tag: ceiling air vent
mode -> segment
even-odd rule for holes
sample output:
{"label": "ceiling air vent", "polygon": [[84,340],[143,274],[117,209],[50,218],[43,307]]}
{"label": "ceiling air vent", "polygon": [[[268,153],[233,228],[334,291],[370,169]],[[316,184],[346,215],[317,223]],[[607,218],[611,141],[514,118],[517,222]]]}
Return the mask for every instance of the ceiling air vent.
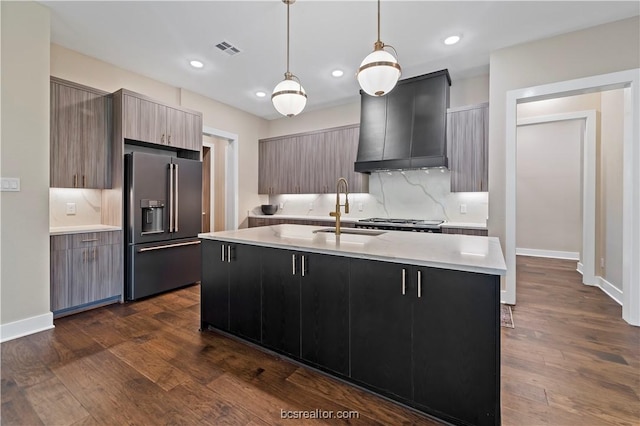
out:
{"label": "ceiling air vent", "polygon": [[238,47],[235,46],[231,43],[225,40],[223,40],[223,41],[215,45],[216,48],[230,56],[233,56],[242,52],[241,51]]}

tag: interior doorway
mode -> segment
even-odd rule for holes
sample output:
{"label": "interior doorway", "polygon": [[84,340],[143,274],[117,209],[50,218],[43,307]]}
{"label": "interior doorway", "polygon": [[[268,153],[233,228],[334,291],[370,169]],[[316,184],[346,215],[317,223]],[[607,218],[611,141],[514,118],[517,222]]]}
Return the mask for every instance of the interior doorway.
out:
{"label": "interior doorway", "polygon": [[516,304],[516,273],[515,269],[516,251],[516,175],[517,105],[526,102],[570,96],[587,93],[600,92],[613,89],[624,89],[623,170],[623,201],[622,205],[623,263],[622,277],[623,289],[623,319],[633,325],[640,325],[640,262],[636,262],[640,257],[640,170],[640,120],[638,112],[640,108],[640,73],[638,69],[637,69],[514,90],[507,92],[506,107],[506,140],[505,157],[506,179],[505,208],[505,254],[507,266],[507,274],[505,278],[505,288],[502,292],[500,299],[506,303]]}
{"label": "interior doorway", "polygon": [[206,216],[210,232],[238,229],[238,135],[209,127],[203,126],[203,168],[208,169],[203,172],[203,177],[208,174],[207,182],[203,182],[203,207],[203,217]]}

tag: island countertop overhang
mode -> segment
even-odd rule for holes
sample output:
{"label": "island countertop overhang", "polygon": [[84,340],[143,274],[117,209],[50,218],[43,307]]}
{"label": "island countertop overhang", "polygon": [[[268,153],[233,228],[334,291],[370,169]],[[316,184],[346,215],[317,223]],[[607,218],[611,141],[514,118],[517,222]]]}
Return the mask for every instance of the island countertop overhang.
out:
{"label": "island countertop overhang", "polygon": [[506,275],[506,266],[499,240],[494,237],[396,231],[387,231],[377,236],[367,235],[341,234],[338,238],[334,233],[318,232],[326,227],[319,226],[283,224],[277,225],[198,234],[200,238],[226,242],[292,250],[405,264],[496,275]]}

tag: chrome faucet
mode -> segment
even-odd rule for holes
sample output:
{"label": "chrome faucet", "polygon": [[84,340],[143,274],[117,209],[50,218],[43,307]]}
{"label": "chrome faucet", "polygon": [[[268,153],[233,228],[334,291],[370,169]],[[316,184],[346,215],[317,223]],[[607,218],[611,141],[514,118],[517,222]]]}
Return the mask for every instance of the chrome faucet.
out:
{"label": "chrome faucet", "polygon": [[[337,182],[336,193],[336,210],[331,212],[330,211],[330,216],[336,218],[336,229],[335,234],[340,236],[340,228],[341,206],[344,206],[344,210],[345,214],[349,213],[348,188],[348,184],[346,178],[340,177]],[[345,200],[345,204],[340,204],[340,196],[341,186],[344,186]],[[340,185],[343,183],[345,185]]]}

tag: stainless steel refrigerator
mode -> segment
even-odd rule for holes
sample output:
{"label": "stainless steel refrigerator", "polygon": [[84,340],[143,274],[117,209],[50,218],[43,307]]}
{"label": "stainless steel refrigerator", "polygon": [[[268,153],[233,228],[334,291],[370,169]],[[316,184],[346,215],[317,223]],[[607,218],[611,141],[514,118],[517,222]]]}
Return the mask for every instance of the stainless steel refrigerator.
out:
{"label": "stainless steel refrigerator", "polygon": [[201,266],[200,243],[196,235],[201,231],[201,210],[202,163],[199,161],[142,152],[133,152],[125,155],[125,298],[130,301],[180,287],[199,281],[201,277]]}

